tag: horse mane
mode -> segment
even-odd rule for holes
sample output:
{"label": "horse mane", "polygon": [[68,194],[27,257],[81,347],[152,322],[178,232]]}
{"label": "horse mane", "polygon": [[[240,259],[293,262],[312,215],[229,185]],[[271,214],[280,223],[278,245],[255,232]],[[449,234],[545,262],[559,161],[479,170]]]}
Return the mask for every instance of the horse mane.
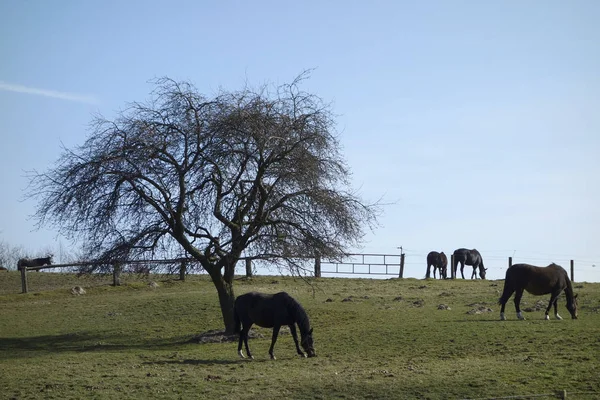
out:
{"label": "horse mane", "polygon": [[290,312],[295,318],[297,324],[302,335],[309,332],[310,328],[310,324],[309,320],[308,315],[300,303],[286,293],[286,301]]}
{"label": "horse mane", "polygon": [[571,280],[570,279],[566,273],[566,270],[565,272],[565,280],[566,286],[564,290],[566,295],[567,305],[571,305],[575,302],[574,296],[574,292]]}

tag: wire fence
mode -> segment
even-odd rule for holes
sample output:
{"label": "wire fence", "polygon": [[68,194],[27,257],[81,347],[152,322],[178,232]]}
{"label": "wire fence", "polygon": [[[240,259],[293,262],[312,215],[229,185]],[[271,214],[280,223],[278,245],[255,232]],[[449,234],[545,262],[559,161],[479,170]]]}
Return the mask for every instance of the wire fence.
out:
{"label": "wire fence", "polygon": [[[525,263],[540,266],[544,266],[554,263],[560,265],[569,271],[571,259],[574,263],[574,281],[579,282],[600,282],[600,256],[595,260],[588,257],[581,257],[574,254],[559,254],[541,253],[532,251],[494,250],[479,249],[486,268],[486,278],[491,280],[504,279],[506,271],[508,267],[508,258],[512,257],[512,264]],[[427,268],[426,261],[427,255],[430,250],[404,248],[405,260],[404,277],[421,278],[425,277]],[[470,275],[472,270],[471,266],[465,266],[465,276]],[[448,261],[450,264],[450,256],[454,250],[450,250],[445,252],[448,257]]]}

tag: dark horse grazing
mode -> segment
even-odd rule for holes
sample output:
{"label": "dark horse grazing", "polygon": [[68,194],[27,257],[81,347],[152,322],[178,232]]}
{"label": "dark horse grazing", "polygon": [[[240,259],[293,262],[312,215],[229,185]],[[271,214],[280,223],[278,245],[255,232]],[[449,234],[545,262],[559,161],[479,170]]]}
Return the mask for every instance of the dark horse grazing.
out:
{"label": "dark horse grazing", "polygon": [[253,359],[248,344],[248,332],[253,324],[267,328],[273,328],[272,341],[269,351],[271,359],[276,359],[273,351],[281,325],[288,325],[296,346],[297,352],[301,356],[306,357],[299,347],[295,324],[297,324],[301,335],[301,345],[309,357],[316,356],[312,336],[313,330],[310,326],[308,315],[300,304],[286,292],[282,292],[275,294],[268,294],[252,292],[237,297],[234,304],[235,332],[240,332],[238,347],[238,353],[243,359],[242,342],[244,342],[248,357]]}
{"label": "dark horse grazing", "polygon": [[17,265],[19,270],[20,269],[24,267],[38,267],[46,265],[51,265],[52,263],[52,259],[53,255],[49,255],[48,257],[38,258],[33,259],[25,258],[19,259]]}
{"label": "dark horse grazing", "polygon": [[517,317],[522,320],[525,319],[522,315],[520,308],[520,301],[523,294],[524,290],[534,295],[552,294],[547,308],[545,312],[545,320],[549,319],[549,310],[553,304],[556,319],[562,319],[558,313],[557,306],[557,300],[559,295],[564,291],[566,296],[567,304],[566,306],[573,319],[577,319],[577,295],[574,295],[572,285],[567,273],[561,266],[553,263],[546,267],[539,267],[527,264],[515,264],[508,268],[506,274],[503,293],[499,300],[499,304],[501,304],[501,320],[506,320],[504,312],[506,303],[515,291],[515,296],[514,300]]}
{"label": "dark horse grazing", "polygon": [[456,277],[457,268],[459,263],[461,264],[461,270],[460,268],[462,278],[465,279],[463,271],[465,265],[469,265],[473,266],[473,272],[471,278],[477,279],[477,275],[476,270],[478,267],[481,279],[485,279],[486,274],[482,258],[480,253],[475,249],[470,250],[465,248],[461,248],[454,251],[454,264],[452,267]]}
{"label": "dark horse grazing", "polygon": [[439,269],[440,279],[446,279],[447,275],[447,259],[446,255],[442,252],[439,253],[435,251],[431,251],[427,256],[427,269],[426,278],[430,278],[430,267],[433,266],[434,280],[436,277],[436,270]]}

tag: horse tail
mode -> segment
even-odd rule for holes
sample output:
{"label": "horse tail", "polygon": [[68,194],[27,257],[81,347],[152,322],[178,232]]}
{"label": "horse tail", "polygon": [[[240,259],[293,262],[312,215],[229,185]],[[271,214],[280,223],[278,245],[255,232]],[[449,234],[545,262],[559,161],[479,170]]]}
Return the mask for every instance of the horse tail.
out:
{"label": "horse tail", "polygon": [[498,301],[498,304],[505,304],[511,296],[514,291],[512,279],[511,274],[511,269],[510,266],[506,273],[504,284],[503,292],[501,296]]}
{"label": "horse tail", "polygon": [[241,331],[241,322],[240,317],[238,313],[237,309],[234,304],[234,326],[233,333],[236,334],[240,333]]}

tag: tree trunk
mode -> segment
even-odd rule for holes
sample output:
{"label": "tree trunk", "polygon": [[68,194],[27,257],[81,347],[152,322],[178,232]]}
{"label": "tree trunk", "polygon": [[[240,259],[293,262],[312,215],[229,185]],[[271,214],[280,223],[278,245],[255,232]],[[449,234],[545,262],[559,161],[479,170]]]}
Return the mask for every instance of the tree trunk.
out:
{"label": "tree trunk", "polygon": [[235,326],[234,321],[234,312],[233,308],[235,299],[232,282],[226,282],[221,275],[219,270],[218,276],[211,276],[213,282],[217,290],[226,334],[233,334]]}

